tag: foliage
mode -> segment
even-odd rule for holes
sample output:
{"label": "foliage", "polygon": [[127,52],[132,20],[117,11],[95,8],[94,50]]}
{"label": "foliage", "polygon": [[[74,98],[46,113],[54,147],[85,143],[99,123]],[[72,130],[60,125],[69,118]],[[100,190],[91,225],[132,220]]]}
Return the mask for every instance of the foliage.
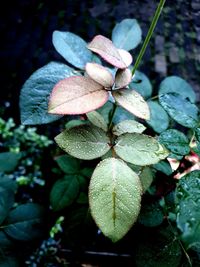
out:
{"label": "foliage", "polygon": [[25,128],[25,126],[16,127],[14,121],[10,118],[7,122],[0,118],[1,147],[0,158],[0,248],[1,252],[0,261],[1,266],[20,266],[16,255],[19,253],[23,254],[24,252],[19,252],[15,247],[17,242],[32,242],[35,240],[39,240],[44,237],[44,227],[45,211],[41,204],[34,203],[31,195],[26,191],[28,187],[39,186],[44,186],[44,181],[40,167],[42,155],[42,149],[49,146],[52,142],[45,135],[40,135],[36,132],[36,128]]}
{"label": "foliage", "polygon": [[[126,19],[116,25],[112,33],[112,41],[101,35],[95,36],[89,44],[73,33],[56,31],[53,34],[53,45],[57,51],[70,65],[52,62],[37,71],[25,82],[20,95],[21,120],[23,124],[46,124],[59,119],[64,115],[69,115],[67,124],[61,125],[55,140],[59,147],[67,153],[63,155],[61,151],[57,151],[55,159],[57,166],[52,169],[57,178],[49,192],[49,210],[55,219],[48,229],[53,238],[62,233],[61,241],[70,243],[81,236],[98,233],[102,238],[102,233],[114,242],[123,242],[129,235],[134,242],[136,266],[176,266],[191,265],[193,260],[189,255],[191,250],[199,253],[199,219],[198,205],[200,197],[199,186],[199,170],[190,172],[187,168],[189,160],[193,157],[198,158],[200,151],[199,109],[195,101],[195,94],[191,86],[182,78],[175,76],[168,77],[161,82],[156,96],[150,81],[144,73],[137,71],[132,75],[132,57],[129,51],[135,48],[141,40],[141,30],[136,20]],[[26,129],[26,134],[19,134],[25,130],[24,125],[14,130],[12,120],[7,123],[1,121],[2,136],[8,151],[3,151],[0,157],[0,170],[4,173],[0,181],[1,203],[0,208],[1,234],[4,241],[9,242],[10,238],[26,242],[39,237],[44,216],[44,208],[35,203],[15,203],[16,181],[20,185],[20,178],[8,183],[8,174],[17,168],[21,161],[30,156],[23,148],[24,143],[32,153],[51,144],[46,137],[38,136],[33,128]],[[39,264],[44,260],[39,257],[37,263]],[[173,161],[177,162],[178,167],[174,168]],[[98,227],[93,225],[91,215]],[[34,258],[39,254],[36,250]],[[15,140],[12,145],[11,139]],[[38,227],[34,228],[35,222]]]}

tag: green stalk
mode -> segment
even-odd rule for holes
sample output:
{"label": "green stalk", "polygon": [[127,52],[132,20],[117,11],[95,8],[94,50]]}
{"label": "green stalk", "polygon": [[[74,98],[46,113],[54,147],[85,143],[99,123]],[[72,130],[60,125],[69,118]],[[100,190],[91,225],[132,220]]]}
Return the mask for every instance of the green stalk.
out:
{"label": "green stalk", "polygon": [[138,67],[146,50],[146,49],[151,38],[158,21],[159,18],[163,8],[166,0],[160,0],[160,2],[157,8],[151,24],[148,32],[142,47],[139,54],[137,58],[134,66],[132,72],[132,74],[133,76]]}
{"label": "green stalk", "polygon": [[117,104],[115,102],[113,108],[110,118],[110,122],[109,123],[108,130],[111,130],[112,126],[113,119],[117,108]]}

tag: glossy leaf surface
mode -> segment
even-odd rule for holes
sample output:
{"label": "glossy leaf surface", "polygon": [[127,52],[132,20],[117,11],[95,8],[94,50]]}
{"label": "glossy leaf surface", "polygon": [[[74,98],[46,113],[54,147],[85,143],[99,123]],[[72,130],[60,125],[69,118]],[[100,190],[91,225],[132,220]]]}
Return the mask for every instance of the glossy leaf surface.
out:
{"label": "glossy leaf surface", "polygon": [[121,160],[113,158],[109,158],[100,162],[94,171],[90,182],[89,193],[89,200],[91,212],[92,216],[103,233],[108,237],[114,242],[115,242],[122,238],[129,230],[137,218],[140,208],[141,194],[142,190],[139,178],[136,173],[135,173]]}
{"label": "glossy leaf surface", "polygon": [[113,30],[112,35],[112,40],[114,44],[117,48],[121,48],[126,50],[128,51],[138,46],[138,45],[141,41],[142,36],[142,32],[137,20],[133,19],[125,19],[118,23],[117,23]]}
{"label": "glossy leaf surface", "polygon": [[145,135],[136,133],[128,134],[129,133],[119,136],[114,147],[114,149],[119,157],[128,162],[137,165],[142,166],[154,164],[167,157],[168,153],[164,147],[160,145],[156,139],[152,137]]}
{"label": "glossy leaf surface", "polygon": [[144,119],[149,119],[150,115],[150,113],[148,105],[140,94],[133,90],[129,89],[120,89],[122,90],[117,90],[112,93],[114,98],[118,104],[124,108],[137,117]]}
{"label": "glossy leaf surface", "polygon": [[66,130],[57,136],[56,136],[55,140],[57,143],[64,151],[77,158],[88,160],[100,157],[106,153],[110,148],[110,144],[109,146],[110,141],[105,132],[101,129],[94,126],[84,125],[76,127]]}
{"label": "glossy leaf surface", "polygon": [[97,83],[90,78],[86,77],[75,76],[62,80],[58,83],[57,83],[52,92],[49,103],[49,113],[58,114],[82,114],[96,109],[102,106],[107,101],[109,96],[108,91],[104,90],[103,86]]}
{"label": "glossy leaf surface", "polygon": [[70,32],[53,31],[53,35],[53,39],[52,37],[53,44],[58,53],[63,56],[65,60],[66,60],[74,66],[78,68],[83,69],[85,68],[86,63],[92,60],[92,54],[87,48],[87,43],[80,37]]}
{"label": "glossy leaf surface", "polygon": [[26,125],[43,124],[50,123],[62,117],[57,115],[48,114],[48,103],[51,92],[56,83],[63,79],[74,75],[73,69],[64,64],[59,63],[55,62],[52,62],[34,72],[30,77],[25,83],[22,88],[20,96],[20,102],[21,122]]}

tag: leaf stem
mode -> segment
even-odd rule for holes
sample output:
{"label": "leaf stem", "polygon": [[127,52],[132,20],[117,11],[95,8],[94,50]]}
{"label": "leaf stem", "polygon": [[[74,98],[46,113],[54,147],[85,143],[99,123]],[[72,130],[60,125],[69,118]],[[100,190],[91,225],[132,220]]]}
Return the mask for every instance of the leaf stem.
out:
{"label": "leaf stem", "polygon": [[111,115],[110,114],[110,119],[109,123],[108,130],[111,130],[113,119],[117,108],[117,104],[115,102],[113,108]]}
{"label": "leaf stem", "polygon": [[163,8],[166,0],[160,0],[160,2],[157,8],[151,24],[148,32],[142,47],[139,54],[137,58],[134,66],[132,72],[132,74],[133,76],[138,67],[146,50],[146,49],[151,38],[158,21],[159,18]]}

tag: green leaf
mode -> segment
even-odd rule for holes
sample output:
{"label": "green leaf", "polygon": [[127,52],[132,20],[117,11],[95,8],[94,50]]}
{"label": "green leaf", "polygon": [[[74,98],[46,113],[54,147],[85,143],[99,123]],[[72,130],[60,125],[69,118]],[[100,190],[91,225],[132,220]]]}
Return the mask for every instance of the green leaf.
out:
{"label": "green leaf", "polygon": [[200,246],[200,211],[199,207],[200,203],[200,171],[194,171],[182,177],[179,181],[176,192],[176,199],[177,225],[181,232],[181,238],[184,242],[186,244],[187,248],[195,246]]}
{"label": "green leaf", "polygon": [[155,132],[160,133],[166,130],[169,126],[169,119],[168,115],[164,109],[162,107],[157,101],[148,101],[148,103],[150,110],[150,120],[148,120],[146,121],[149,126],[152,127]]}
{"label": "green leaf", "polygon": [[82,204],[87,204],[88,202],[88,198],[87,194],[86,194],[82,192],[81,192],[78,198],[77,199],[77,203]]}
{"label": "green leaf", "polygon": [[158,163],[153,166],[156,170],[161,172],[167,175],[168,176],[172,174],[172,172],[173,172],[171,167],[169,163],[165,161],[162,161]]}
{"label": "green leaf", "polygon": [[136,120],[137,118],[131,113],[125,109],[120,106],[117,106],[117,108],[114,115],[113,122],[115,124],[117,124],[125,120]]}
{"label": "green leaf", "polygon": [[139,178],[136,173],[135,173],[121,160],[113,158],[109,158],[100,162],[95,169],[90,182],[89,193],[89,202],[92,215],[96,223],[101,230],[105,236],[109,237],[113,242],[120,240],[129,230],[133,224],[137,219],[140,209],[141,196],[142,190]]}
{"label": "green leaf", "polygon": [[121,48],[126,50],[128,51],[133,49],[138,46],[138,45],[141,41],[142,37],[142,32],[137,20],[133,19],[125,19],[118,23],[117,23],[112,32],[112,40],[114,44],[117,48]]}
{"label": "green leaf", "polygon": [[0,154],[0,172],[9,172],[7,173],[14,171],[18,164],[20,159],[21,159],[21,153],[5,152],[1,153]]}
{"label": "green leaf", "polygon": [[159,90],[159,95],[165,94],[168,93],[177,93],[184,97],[185,98],[189,98],[189,100],[193,103],[195,102],[196,98],[195,92],[194,91],[188,82],[187,82],[183,79],[177,76],[170,76],[166,78],[161,82]]}
{"label": "green leaf", "polygon": [[107,102],[109,95],[108,91],[105,90],[102,85],[98,84],[90,78],[88,77],[77,76],[73,76],[75,77],[70,77],[60,81],[54,87],[50,98],[49,105],[48,109],[49,113],[56,114],[67,114],[72,115],[83,114],[96,109],[103,105]]}
{"label": "green leaf", "polygon": [[73,70],[69,67],[67,65],[55,62],[52,62],[34,72],[25,83],[22,88],[20,96],[20,106],[21,120],[22,124],[27,125],[40,124],[44,124],[52,122],[62,117],[60,116],[47,114],[48,108],[48,102],[50,94],[52,90],[56,83],[62,79],[69,77],[74,75]]}
{"label": "green leaf", "polygon": [[80,37],[70,32],[53,31],[53,35],[53,39],[52,37],[53,44],[58,53],[64,57],[64,59],[76,67],[80,69],[84,69],[87,62],[91,61],[92,59],[92,54],[87,48],[87,43]]}
{"label": "green leaf", "polygon": [[80,170],[80,174],[88,178],[90,178],[93,172],[93,168],[84,168]]}
{"label": "green leaf", "polygon": [[5,257],[1,255],[0,256],[0,267],[19,267],[19,264],[17,259],[13,257],[9,257],[5,256]]}
{"label": "green leaf", "polygon": [[16,192],[17,188],[17,184],[15,180],[9,179],[11,178],[7,175],[2,175],[4,176],[0,176],[0,187],[4,188],[4,189],[12,191],[14,193]]}
{"label": "green leaf", "polygon": [[154,227],[158,226],[162,223],[164,219],[164,215],[161,207],[158,201],[154,201],[149,203],[149,200],[148,203],[142,204],[142,206],[140,214],[138,220],[141,224],[147,227]]}
{"label": "green leaf", "polygon": [[195,135],[198,142],[200,142],[200,128],[196,128],[195,131]]}
{"label": "green leaf", "polygon": [[105,131],[107,131],[108,127],[106,122],[101,114],[96,111],[91,111],[93,112],[90,112],[86,114],[89,121],[94,125],[104,130]]}
{"label": "green leaf", "polygon": [[[0,250],[3,249],[7,250],[9,248],[14,246],[14,244],[12,240],[6,235],[8,234],[6,234],[2,231],[0,231]],[[1,257],[0,259],[1,261]]]}
{"label": "green leaf", "polygon": [[129,86],[130,88],[135,90],[139,93],[146,99],[148,99],[152,94],[152,86],[150,81],[147,76],[143,73],[138,71],[136,71],[132,80],[132,81]]}
{"label": "green leaf", "polygon": [[160,143],[162,143],[171,153],[181,155],[185,155],[189,154],[190,151],[189,142],[188,138],[181,132],[175,129],[169,129],[160,134],[159,139]]}
{"label": "green leaf", "polygon": [[102,107],[97,110],[97,112],[99,112],[104,119],[107,124],[109,124],[111,111],[113,110],[113,103],[112,103],[109,101],[105,103]]}
{"label": "green leaf", "polygon": [[40,205],[32,203],[26,203],[28,204],[23,204],[18,206],[10,212],[8,216],[4,226],[4,230],[11,238],[23,241],[28,241],[41,237],[43,234],[44,229],[41,226],[44,220],[44,210]]}
{"label": "green leaf", "polygon": [[134,120],[125,120],[123,121],[122,121],[114,126],[112,132],[113,130],[113,134],[117,136],[121,135],[125,133],[141,133],[147,128],[144,125]]}
{"label": "green leaf", "polygon": [[80,161],[75,158],[70,157],[72,156],[66,155],[61,155],[63,156],[59,156],[55,158],[56,161],[61,170],[67,174],[75,174],[79,171],[80,167]]}
{"label": "green leaf", "polygon": [[71,120],[65,124],[65,127],[66,129],[70,129],[77,126],[88,124],[88,121],[79,119],[73,119],[75,120]]}
{"label": "green leaf", "polygon": [[146,167],[144,168],[143,168],[141,172],[139,174],[140,180],[142,185],[143,191],[144,192],[149,188],[153,181],[153,173],[151,169],[152,168]]}
{"label": "green leaf", "polygon": [[148,105],[140,94],[133,90],[129,89],[122,89],[114,91],[113,92],[112,94],[117,103],[124,108],[134,115],[140,118],[145,119],[149,119],[150,117],[150,113]]}
{"label": "green leaf", "polygon": [[120,69],[124,69],[128,67],[132,62],[132,56],[126,51],[121,49],[117,49],[112,42],[112,41],[105,37],[101,35],[96,35],[90,43],[89,42],[88,49],[89,49],[94,52],[101,56],[103,59],[112,65]]}
{"label": "green leaf", "polygon": [[200,128],[199,127],[195,129],[195,145],[192,145],[192,150],[199,155],[200,155]]}
{"label": "green leaf", "polygon": [[159,98],[160,103],[163,107],[174,120],[183,126],[190,128],[196,128],[199,122],[198,113],[198,108],[187,99],[180,95],[175,93],[167,93],[169,94],[160,95]]}
{"label": "green leaf", "polygon": [[0,225],[1,225],[3,221],[4,221],[8,214],[10,210],[14,203],[14,195],[12,191],[13,190],[10,190],[6,188],[0,186]]}
{"label": "green leaf", "polygon": [[82,125],[82,126],[75,127],[64,131],[55,138],[56,143],[66,152],[73,156],[77,158],[88,160],[93,159],[100,157],[110,150],[110,144],[109,146],[110,141],[106,134],[102,129],[98,128],[95,126],[86,125]]}
{"label": "green leaf", "polygon": [[161,145],[158,142],[155,138],[145,135],[136,133],[132,133],[132,134],[127,133],[122,135],[117,138],[114,148],[115,151],[119,157],[128,162],[137,165],[142,166],[154,164],[167,157],[168,153],[168,151]]}
{"label": "green leaf", "polygon": [[165,228],[167,229],[163,229],[151,232],[150,231],[143,233],[143,237],[140,238],[138,246],[136,250],[136,266],[139,267],[179,267],[181,261],[182,255],[182,251],[179,243],[169,228]]}
{"label": "green leaf", "polygon": [[64,179],[59,179],[54,185],[51,191],[50,196],[50,202],[52,207],[54,211],[57,211],[62,209],[72,204],[78,195],[79,191],[79,183],[77,179],[76,175],[68,175],[63,178]]}

